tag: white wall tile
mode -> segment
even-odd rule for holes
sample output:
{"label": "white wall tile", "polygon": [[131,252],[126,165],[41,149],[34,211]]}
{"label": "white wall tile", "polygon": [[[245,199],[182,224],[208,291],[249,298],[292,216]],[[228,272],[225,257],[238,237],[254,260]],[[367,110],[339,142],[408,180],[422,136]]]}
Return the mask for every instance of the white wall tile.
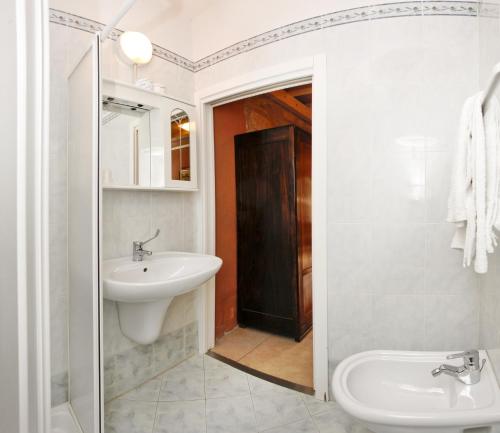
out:
{"label": "white wall tile", "polygon": [[415,350],[423,349],[425,340],[424,323],[425,316],[424,309],[425,299],[423,295],[380,295],[373,298],[373,320],[372,327],[374,346],[380,349]]}
{"label": "white wall tile", "polygon": [[337,293],[349,292],[352,293],[371,293],[373,281],[371,273],[371,225],[367,224],[344,224],[328,223],[328,244],[335,247],[328,249],[328,281],[329,287],[328,294],[333,297]]}
{"label": "white wall tile", "polygon": [[453,294],[457,295],[462,294],[466,295],[474,292],[477,296],[479,292],[479,281],[478,277],[471,268],[463,268],[462,263],[463,251],[450,249],[450,247],[455,228],[452,224],[444,223],[439,224],[426,224],[426,257],[425,262],[426,276],[425,291],[429,294]]}
{"label": "white wall tile", "polygon": [[423,292],[424,286],[425,234],[425,224],[374,224],[372,231],[372,263],[373,293],[377,296],[381,294],[417,294]]}
{"label": "white wall tile", "polygon": [[425,350],[442,350],[459,351],[468,348],[473,348],[478,347],[479,335],[479,298],[474,291],[458,295],[438,294],[430,294],[425,297],[425,330],[426,334],[425,345]]}

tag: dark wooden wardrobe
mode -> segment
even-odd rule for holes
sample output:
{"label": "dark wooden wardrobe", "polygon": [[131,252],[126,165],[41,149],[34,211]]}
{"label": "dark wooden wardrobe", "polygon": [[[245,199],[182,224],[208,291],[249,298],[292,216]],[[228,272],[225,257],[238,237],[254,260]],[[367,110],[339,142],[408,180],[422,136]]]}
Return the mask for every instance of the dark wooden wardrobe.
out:
{"label": "dark wooden wardrobe", "polygon": [[312,326],[312,270],[311,247],[311,138],[310,134],[294,126],[283,126],[235,136],[236,195],[237,199],[237,270],[238,324],[248,326],[301,340]]}

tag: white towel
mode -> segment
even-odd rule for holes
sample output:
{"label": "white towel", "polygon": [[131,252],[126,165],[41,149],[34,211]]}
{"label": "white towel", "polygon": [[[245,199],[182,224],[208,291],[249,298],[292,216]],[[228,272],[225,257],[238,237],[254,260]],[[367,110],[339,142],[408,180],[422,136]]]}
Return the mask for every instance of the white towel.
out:
{"label": "white towel", "polygon": [[500,182],[500,105],[494,96],[488,104],[484,116],[486,155],[486,245],[487,253],[493,253],[497,243],[497,237],[493,228],[500,230],[500,208],[499,204]]}
{"label": "white towel", "polygon": [[[464,249],[464,266],[470,265],[471,248],[473,244],[471,241],[471,231],[475,235],[475,219],[471,218],[475,214],[474,203],[472,199],[472,161],[471,157],[472,147],[472,116],[475,97],[471,97],[466,100],[463,108],[460,121],[457,146],[455,150],[455,157],[452,171],[451,186],[451,190],[448,202],[448,214],[447,221],[452,222],[456,224],[456,231],[452,241],[452,248]],[[468,220],[472,224],[467,225]]]}
{"label": "white towel", "polygon": [[487,253],[492,253],[497,243],[494,227],[498,230],[500,226],[500,211],[498,202],[500,174],[500,111],[498,101],[492,98],[484,114],[481,105],[483,94],[479,93],[467,99],[464,105],[460,122],[458,142],[452,174],[451,189],[448,205],[448,214],[447,221],[456,223],[456,231],[452,241],[452,248],[459,248],[464,250],[463,265],[469,267],[474,259],[474,268],[477,273],[486,273],[488,269]]}

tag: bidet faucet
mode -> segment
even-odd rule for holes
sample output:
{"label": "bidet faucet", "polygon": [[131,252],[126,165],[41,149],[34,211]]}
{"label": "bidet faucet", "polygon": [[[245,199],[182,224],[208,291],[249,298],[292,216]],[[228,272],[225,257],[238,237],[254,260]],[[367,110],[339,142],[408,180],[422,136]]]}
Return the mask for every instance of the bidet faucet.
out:
{"label": "bidet faucet", "polygon": [[478,350],[470,350],[464,352],[448,355],[445,359],[452,359],[463,358],[464,362],[464,366],[454,366],[446,364],[442,364],[430,373],[435,377],[443,373],[454,377],[461,382],[467,385],[477,384],[480,380],[481,372],[487,359],[483,359],[480,363]]}
{"label": "bidet faucet", "polygon": [[151,238],[146,240],[147,241],[133,241],[133,261],[143,261],[144,255],[151,255],[152,251],[145,250],[144,251],[143,246],[147,243],[158,237],[160,231],[158,228],[155,233]]}

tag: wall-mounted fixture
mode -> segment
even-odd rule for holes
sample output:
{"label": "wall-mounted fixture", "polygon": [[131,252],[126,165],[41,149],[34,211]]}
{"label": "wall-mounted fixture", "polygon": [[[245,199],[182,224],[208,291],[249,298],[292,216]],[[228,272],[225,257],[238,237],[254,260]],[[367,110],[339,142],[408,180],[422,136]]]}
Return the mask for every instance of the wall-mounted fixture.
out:
{"label": "wall-mounted fixture", "polygon": [[196,289],[215,275],[222,265],[222,260],[215,256],[189,253],[167,252],[154,253],[152,257],[144,257],[144,261],[133,262],[130,257],[106,260],[103,264],[103,278],[104,298],[118,303],[118,311],[120,327],[124,335],[137,343],[146,345],[152,343],[158,339],[169,307],[174,297]]}
{"label": "wall-mounted fixture", "polygon": [[152,43],[144,33],[127,31],[121,35],[119,42],[120,48],[125,57],[133,63],[134,84],[137,80],[137,69],[138,65],[148,64],[152,58],[153,50]]}
{"label": "wall-mounted fixture", "polygon": [[104,79],[103,84],[101,141],[102,145],[102,173],[103,187],[107,189],[173,190],[192,191],[197,190],[196,163],[196,126],[194,120],[194,106],[151,91],[147,91],[135,85],[121,83]]}

